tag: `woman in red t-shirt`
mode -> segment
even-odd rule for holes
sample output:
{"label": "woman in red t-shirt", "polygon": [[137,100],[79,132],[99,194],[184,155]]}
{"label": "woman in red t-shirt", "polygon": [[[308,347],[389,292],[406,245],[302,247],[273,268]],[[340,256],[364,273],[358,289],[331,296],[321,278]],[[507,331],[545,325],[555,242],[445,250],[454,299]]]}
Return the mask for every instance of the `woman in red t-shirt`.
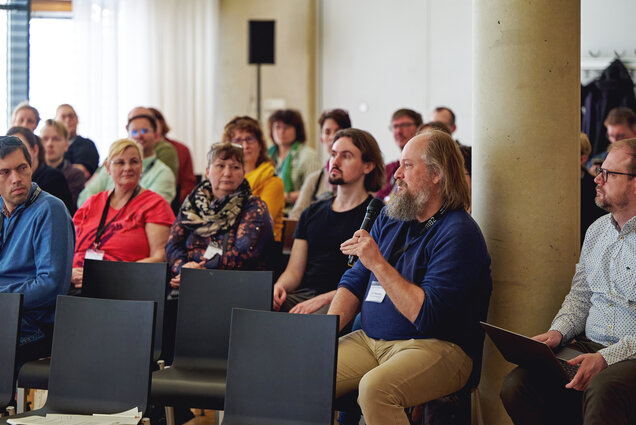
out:
{"label": "woman in red t-shirt", "polygon": [[75,214],[73,219],[76,230],[76,243],[71,282],[75,288],[80,288],[82,284],[83,267],[85,258],[110,261],[165,262],[165,246],[175,217],[169,205],[160,195],[141,187],[139,183],[142,173],[142,151],[137,143],[127,138],[113,142],[104,165],[114,184],[114,189],[101,192],[90,197]]}

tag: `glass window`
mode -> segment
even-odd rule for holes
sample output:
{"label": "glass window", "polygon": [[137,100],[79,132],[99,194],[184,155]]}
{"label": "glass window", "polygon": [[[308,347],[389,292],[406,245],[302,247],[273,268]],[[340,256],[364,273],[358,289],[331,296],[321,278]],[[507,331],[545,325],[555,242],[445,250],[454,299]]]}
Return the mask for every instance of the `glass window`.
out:
{"label": "glass window", "polygon": [[0,84],[0,99],[6,99],[0,103],[0,134],[5,134],[9,124],[11,112],[16,105],[28,98],[29,84],[29,34],[30,0],[0,0],[0,42],[6,49],[0,49],[0,75],[6,76],[5,84]]}

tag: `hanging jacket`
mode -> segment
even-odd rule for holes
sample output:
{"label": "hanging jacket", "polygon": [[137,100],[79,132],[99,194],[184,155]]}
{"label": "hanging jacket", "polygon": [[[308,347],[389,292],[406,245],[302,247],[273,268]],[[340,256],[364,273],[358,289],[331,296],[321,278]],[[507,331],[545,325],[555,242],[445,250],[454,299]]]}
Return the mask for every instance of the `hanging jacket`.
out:
{"label": "hanging jacket", "polygon": [[614,108],[624,106],[636,111],[636,98],[634,92],[634,84],[630,76],[629,71],[619,59],[615,59],[603,72],[600,76],[587,85],[581,88],[582,111],[581,130],[588,135],[592,146],[591,157],[606,150],[609,142],[606,136],[606,128],[603,123],[610,110]]}

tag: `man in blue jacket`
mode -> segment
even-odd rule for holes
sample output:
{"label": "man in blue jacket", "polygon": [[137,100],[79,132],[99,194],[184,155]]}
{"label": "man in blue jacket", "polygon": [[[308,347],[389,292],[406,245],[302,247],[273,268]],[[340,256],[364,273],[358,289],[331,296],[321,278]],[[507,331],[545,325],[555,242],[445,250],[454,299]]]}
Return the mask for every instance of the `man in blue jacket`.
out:
{"label": "man in blue jacket", "polygon": [[434,130],[427,130],[409,141],[402,152],[399,167],[395,173],[397,192],[375,222],[370,234],[361,229],[341,245],[343,254],[359,256],[359,261],[343,275],[328,313],[340,315],[341,326],[347,325],[361,307],[362,329],[340,338],[336,390],[337,397],[359,388],[359,403],[367,424],[409,424],[404,408],[418,405],[460,390],[467,382],[473,370],[473,359],[480,362],[483,339],[478,320],[485,319],[491,290],[490,261],[484,239],[478,226],[466,211],[469,201],[462,156],[456,144],[448,134]]}
{"label": "man in blue jacket", "polygon": [[41,190],[37,184],[31,182],[31,157],[25,145],[16,137],[0,137],[0,206],[2,211],[0,215],[0,292],[24,293],[23,316],[21,325],[18,364],[50,353],[56,295],[65,294],[69,288],[75,239],[73,224],[64,204],[57,198]]}

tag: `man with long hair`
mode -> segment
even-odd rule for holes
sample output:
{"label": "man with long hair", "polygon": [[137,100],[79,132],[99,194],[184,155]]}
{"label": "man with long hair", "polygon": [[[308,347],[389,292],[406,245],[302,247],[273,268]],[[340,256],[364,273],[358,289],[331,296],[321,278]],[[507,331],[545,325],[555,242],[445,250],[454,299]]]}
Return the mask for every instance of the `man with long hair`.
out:
{"label": "man with long hair", "polygon": [[403,408],[418,405],[458,391],[464,387],[472,374],[479,374],[484,335],[479,326],[479,320],[485,320],[491,291],[490,258],[479,227],[467,212],[469,197],[462,156],[457,145],[448,134],[435,130],[426,130],[405,144],[395,176],[397,191],[380,214],[371,231],[359,230],[340,246],[343,254],[359,256],[358,262],[343,275],[328,313],[340,315],[340,326],[344,328],[361,308],[361,329],[340,338],[336,384],[336,397],[359,389],[358,401],[367,424],[410,424]]}

